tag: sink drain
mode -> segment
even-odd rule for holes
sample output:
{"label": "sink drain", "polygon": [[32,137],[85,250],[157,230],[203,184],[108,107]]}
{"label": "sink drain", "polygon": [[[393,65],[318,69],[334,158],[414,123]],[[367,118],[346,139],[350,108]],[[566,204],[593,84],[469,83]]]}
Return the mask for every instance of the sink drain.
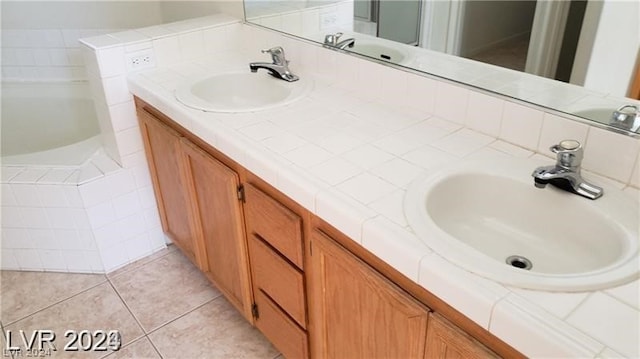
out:
{"label": "sink drain", "polygon": [[526,270],[530,270],[532,267],[532,262],[528,259],[524,257],[516,255],[513,255],[506,258],[506,263],[514,267]]}

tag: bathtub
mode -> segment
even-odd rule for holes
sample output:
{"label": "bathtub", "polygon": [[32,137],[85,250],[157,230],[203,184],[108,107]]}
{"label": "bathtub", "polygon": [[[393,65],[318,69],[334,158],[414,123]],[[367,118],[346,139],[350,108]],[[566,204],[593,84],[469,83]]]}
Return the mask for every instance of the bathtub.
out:
{"label": "bathtub", "polygon": [[84,82],[50,83],[14,83],[2,82],[1,87],[1,139],[0,150],[2,166],[1,197],[2,205],[1,218],[0,265],[2,269],[98,273],[104,272],[94,233],[88,219],[88,211],[81,196],[82,187],[105,176],[93,163],[101,154],[100,130],[88,83]]}
{"label": "bathtub", "polygon": [[3,165],[30,166],[79,166],[101,147],[99,135],[100,131],[93,102],[87,82],[47,82],[35,83],[3,82],[1,98],[1,134],[0,151]]}

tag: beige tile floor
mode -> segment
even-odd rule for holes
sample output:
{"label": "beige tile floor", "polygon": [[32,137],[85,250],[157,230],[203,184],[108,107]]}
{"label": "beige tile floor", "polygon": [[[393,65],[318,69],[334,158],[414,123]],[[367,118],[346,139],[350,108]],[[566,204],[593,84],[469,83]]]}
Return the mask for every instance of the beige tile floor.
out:
{"label": "beige tile floor", "polygon": [[[3,350],[1,357],[6,357],[7,330],[12,332],[12,346],[18,345],[22,340],[18,334],[21,329],[29,336],[36,329],[50,329],[57,335],[54,343],[58,351],[51,351],[52,357],[67,358],[233,358],[280,359],[279,354],[265,338],[243,318],[188,260],[171,246],[165,250],[106,275],[5,271],[0,272],[0,324],[3,334],[0,339]],[[119,330],[122,337],[122,349],[115,352],[66,352],[61,349],[69,339],[64,337],[64,331],[69,330]]]}

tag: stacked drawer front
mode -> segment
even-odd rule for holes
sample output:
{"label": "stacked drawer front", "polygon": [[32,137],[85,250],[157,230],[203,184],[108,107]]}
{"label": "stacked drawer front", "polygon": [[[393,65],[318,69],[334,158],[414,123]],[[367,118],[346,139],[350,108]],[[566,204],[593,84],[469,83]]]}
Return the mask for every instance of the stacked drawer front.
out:
{"label": "stacked drawer front", "polygon": [[248,243],[252,272],[255,303],[258,309],[256,325],[284,356],[290,358],[308,358],[306,302],[303,270],[302,221],[300,217],[271,197],[249,183],[245,187],[246,204],[245,212],[249,229]]}

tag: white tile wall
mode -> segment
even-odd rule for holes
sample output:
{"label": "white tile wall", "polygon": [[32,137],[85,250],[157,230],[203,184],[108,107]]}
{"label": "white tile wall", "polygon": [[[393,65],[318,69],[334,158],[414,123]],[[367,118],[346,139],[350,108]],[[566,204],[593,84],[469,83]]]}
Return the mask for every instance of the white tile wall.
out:
{"label": "white tile wall", "polygon": [[[98,153],[79,169],[42,168],[17,171],[15,167],[4,167],[3,171],[11,174],[2,186],[2,250],[3,254],[2,269],[11,269],[83,272],[106,272],[148,254],[165,246],[165,239],[160,227],[160,223],[150,182],[145,162],[133,161],[131,168],[123,169],[103,154]],[[102,227],[123,229],[117,235],[131,243],[122,246],[116,258],[127,258],[123,263],[105,256],[101,249],[98,235]],[[125,218],[137,218],[124,224],[119,222]],[[4,253],[13,254],[13,259],[6,259]],[[136,244],[136,240],[144,241],[144,245]],[[138,195],[141,189],[144,196]],[[140,180],[136,182],[136,173]]]}
{"label": "white tile wall", "polygon": [[640,148],[640,141],[634,138],[620,135],[613,132],[594,127],[591,127],[586,142],[583,164],[584,168],[591,170],[598,173],[625,183],[629,183],[638,156],[638,152]]}
{"label": "white tile wall", "polygon": [[544,114],[542,111],[514,103],[506,102],[504,109],[501,128],[499,137],[508,142],[533,150],[538,149],[538,143],[542,126]]}
{"label": "white tile wall", "polygon": [[87,76],[78,38],[113,32],[115,29],[97,29],[93,30],[79,29],[44,29],[40,30],[24,29],[8,29],[2,31],[2,80],[17,81],[65,81],[86,80]]}

